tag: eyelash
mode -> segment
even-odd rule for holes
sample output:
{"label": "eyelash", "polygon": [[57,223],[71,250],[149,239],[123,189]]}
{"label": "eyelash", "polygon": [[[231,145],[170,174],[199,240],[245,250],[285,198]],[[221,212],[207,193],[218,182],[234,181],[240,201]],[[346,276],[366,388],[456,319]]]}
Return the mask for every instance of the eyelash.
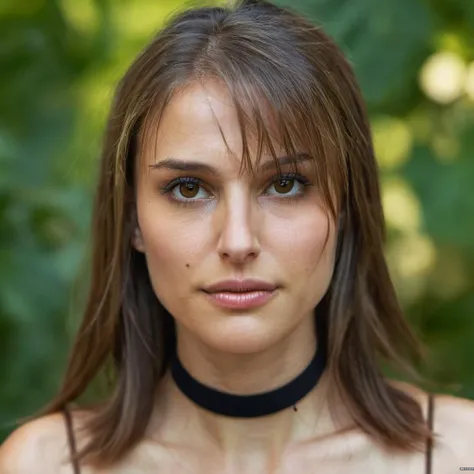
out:
{"label": "eyelash", "polygon": [[[183,184],[187,184],[202,185],[202,181],[196,177],[178,177],[159,189],[162,195],[167,195],[171,193],[176,186]],[[288,174],[277,175],[268,185],[268,187],[283,180],[295,180],[306,188],[312,185],[308,179],[301,175],[296,173],[286,173]],[[194,205],[203,199],[187,199],[179,200],[169,196],[170,201],[177,205],[185,207]],[[288,202],[294,202],[303,197],[306,193],[306,189],[304,189],[296,195],[290,196],[283,195],[278,199],[283,199]]]}

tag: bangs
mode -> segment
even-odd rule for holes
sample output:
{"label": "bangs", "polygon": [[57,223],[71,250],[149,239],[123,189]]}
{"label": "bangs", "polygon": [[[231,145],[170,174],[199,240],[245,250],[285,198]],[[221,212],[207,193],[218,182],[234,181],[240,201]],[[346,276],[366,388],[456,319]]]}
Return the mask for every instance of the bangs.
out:
{"label": "bangs", "polygon": [[[324,203],[335,220],[345,198],[348,185],[345,155],[346,145],[343,138],[341,118],[336,116],[338,121],[332,120],[330,110],[324,109],[320,103],[316,105],[314,100],[309,100],[292,90],[288,90],[285,83],[274,78],[272,92],[257,78],[252,79],[247,72],[233,77],[215,75],[196,79],[205,90],[207,79],[224,82],[229,92],[236,111],[242,139],[242,157],[236,157],[228,144],[224,133],[217,119],[216,123],[228,152],[240,161],[240,174],[249,173],[254,177],[263,157],[271,156],[279,173],[282,174],[278,156],[281,149],[287,157],[293,158],[291,164],[296,173],[298,169],[298,156],[309,155],[311,165],[315,171],[316,183]],[[191,81],[171,90],[166,96],[166,100],[162,100],[147,112],[142,118],[137,136],[138,140],[136,150],[143,149],[143,143],[156,145],[156,132],[159,127],[166,107],[175,93],[189,85]],[[141,172],[145,172],[148,167],[145,160],[136,160],[141,162]]]}
{"label": "bangs", "polygon": [[[303,93],[295,92],[296,84],[287,88],[287,82],[274,76],[271,90],[257,77],[251,77],[251,70],[231,77],[220,77],[225,83],[229,91],[237,114],[242,140],[242,151],[240,173],[249,173],[255,176],[255,168],[259,167],[262,157],[271,156],[279,173],[281,173],[277,150],[283,150],[286,156],[293,158],[292,165],[296,172],[298,168],[298,156],[308,155],[315,172],[316,182],[324,203],[335,220],[346,196],[348,184],[346,165],[346,145],[343,139],[343,126],[341,117],[322,107],[321,102],[305,98]],[[229,153],[232,153],[226,141],[222,128],[218,124],[221,135]],[[206,88],[206,79],[199,78],[201,85]]]}

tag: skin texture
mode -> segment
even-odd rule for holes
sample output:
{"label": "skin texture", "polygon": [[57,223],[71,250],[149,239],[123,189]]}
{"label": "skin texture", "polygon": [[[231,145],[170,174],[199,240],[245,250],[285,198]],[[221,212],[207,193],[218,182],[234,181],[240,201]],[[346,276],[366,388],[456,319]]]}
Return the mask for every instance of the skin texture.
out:
{"label": "skin texture", "polygon": [[[240,161],[229,155],[218,128],[217,119],[234,156],[241,156],[240,142],[241,138],[236,115],[223,86],[214,83],[204,88],[194,84],[175,97],[167,108],[156,139],[156,146],[144,145],[141,159],[148,165],[161,162],[170,156],[185,161],[198,161],[215,167],[221,176],[217,177],[210,174],[172,171],[162,168],[139,174],[136,199],[140,235],[134,245],[145,253],[151,280],[158,298],[174,317],[178,326],[179,353],[190,363],[198,356],[197,366],[210,351],[219,357],[212,364],[223,361],[227,370],[233,368],[229,364],[239,365],[242,355],[262,355],[269,350],[281,353],[283,346],[288,346],[289,336],[302,325],[307,329],[311,326],[312,312],[328,287],[333,271],[335,239],[334,230],[315,186],[304,186],[295,180],[284,187],[279,182],[271,183],[278,173],[273,168],[254,179],[248,176],[238,177]],[[277,296],[268,304],[258,309],[241,311],[225,311],[210,304],[199,289],[219,280],[245,277],[259,278],[281,286]],[[187,190],[179,186],[166,196],[160,194],[160,188],[180,176],[196,176],[203,184]],[[300,173],[314,182],[311,166],[305,164]],[[187,200],[191,205],[183,207],[177,201]],[[305,344],[312,344],[311,339],[305,338]],[[294,346],[284,351],[294,353]],[[238,391],[241,383],[231,388]],[[289,165],[285,171],[292,172]]]}
{"label": "skin texture", "polygon": [[[234,110],[226,90],[219,83],[209,82],[204,85],[191,84],[174,97],[166,111],[159,129],[142,138],[136,185],[137,227],[132,245],[145,254],[153,286],[158,298],[176,320],[179,353],[184,365],[196,378],[211,386],[236,393],[249,393],[269,390],[290,380],[303,370],[313,355],[317,337],[314,331],[313,310],[324,294],[332,277],[337,231],[326,210],[316,187],[272,182],[277,170],[239,175],[241,137]],[[288,409],[273,415],[252,420],[227,419],[200,410],[181,394],[167,374],[158,388],[156,407],[146,437],[120,464],[105,471],[84,467],[81,474],[110,473],[145,474],[154,472],[239,474],[252,473],[295,474],[313,472],[324,474],[339,472],[390,474],[423,474],[424,453],[400,454],[389,453],[349,424],[342,405],[333,400],[340,414],[338,425],[330,416],[326,405],[328,381],[324,376],[313,391],[298,404],[298,412]],[[58,414],[36,420],[18,429],[0,449],[0,470],[1,474],[72,473],[71,467],[61,464],[68,451],[63,417]],[[457,473],[460,466],[474,466],[474,403],[447,395],[436,398],[435,427],[441,439],[433,454],[433,474]],[[203,287],[223,279],[245,277],[259,278],[280,285],[277,295],[263,307],[242,311],[223,310],[212,305],[201,291]],[[219,173],[210,174],[149,168],[170,158],[200,162],[215,167]],[[179,176],[194,176],[202,181],[198,187],[177,186],[165,196],[159,190]],[[416,398],[426,414],[426,394],[414,386],[392,382]],[[315,181],[311,166],[300,165],[299,171],[310,183]],[[79,427],[89,413],[79,411],[74,414],[75,427]],[[171,197],[182,200],[189,199],[197,201],[186,207],[178,205]],[[78,446],[82,446],[86,439],[78,434]],[[301,196],[291,202],[285,194]],[[224,143],[218,125],[222,128],[228,147]],[[349,428],[344,434],[339,428]],[[294,170],[282,168],[283,173]]]}
{"label": "skin texture", "polygon": [[[241,153],[241,137],[236,114],[224,87],[214,82],[204,88],[195,83],[174,97],[167,108],[153,147],[145,138],[140,158],[149,166],[171,157],[186,161],[198,161],[215,167],[220,175],[171,171],[163,168],[139,173],[136,198],[140,237],[136,239],[135,246],[145,253],[153,286],[159,299],[177,320],[180,355],[190,364],[202,366],[202,359],[214,355],[213,365],[221,364],[225,372],[237,370],[243,355],[262,356],[268,351],[294,353],[295,344],[289,347],[289,336],[303,326],[305,331],[311,326],[312,312],[328,287],[332,275],[336,233],[315,186],[305,186],[295,181],[284,186],[271,182],[278,172],[273,168],[254,179],[247,175],[238,177]],[[251,277],[282,285],[277,297],[264,307],[253,310],[228,312],[211,305],[199,289],[221,279]],[[192,176],[202,180],[202,185],[192,187],[190,191],[178,186],[166,196],[160,195],[160,188],[179,176]],[[300,167],[303,175],[314,183],[314,175],[309,164]],[[233,156],[229,154],[219,129],[220,125]],[[183,208],[177,200],[186,201],[191,204]],[[240,382],[231,389],[243,390]],[[312,345],[311,339],[305,338],[304,344]],[[289,165],[285,171],[292,172]],[[289,202],[288,197],[296,198]]]}

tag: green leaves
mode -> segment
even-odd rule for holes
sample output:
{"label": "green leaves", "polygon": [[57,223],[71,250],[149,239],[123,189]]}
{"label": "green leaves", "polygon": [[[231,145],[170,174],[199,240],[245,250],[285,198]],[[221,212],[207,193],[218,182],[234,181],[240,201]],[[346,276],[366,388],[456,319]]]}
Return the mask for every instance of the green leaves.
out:
{"label": "green leaves", "polygon": [[426,7],[426,3],[419,0],[296,0],[292,3],[282,0],[278,2],[308,14],[326,30],[345,51],[355,70],[368,105],[373,109],[382,109],[386,111],[390,108],[396,109],[410,101],[416,93],[416,74],[430,46],[430,40],[433,33],[433,23],[430,10]]}
{"label": "green leaves", "polygon": [[413,158],[407,164],[404,171],[408,179],[411,183],[421,202],[424,210],[425,230],[440,244],[449,244],[470,253],[474,253],[474,196],[472,189],[474,181],[474,167],[471,159],[461,153],[457,160],[452,163],[443,163],[435,160],[428,148],[416,148],[413,154]]}
{"label": "green leaves", "polygon": [[42,2],[24,1],[21,8],[12,4],[3,9],[0,19],[0,155],[0,329],[0,344],[5,367],[0,373],[2,389],[0,393],[0,438],[7,433],[5,426],[17,417],[33,413],[51,394],[58,382],[68,340],[67,332],[72,286],[85,255],[85,234],[90,212],[90,191],[76,186],[66,174],[67,166],[58,166],[59,161],[70,160],[69,144],[74,133],[78,108],[75,84],[93,63],[103,57],[94,51],[94,40],[87,49],[82,46],[83,39],[65,19],[57,2],[51,1]]}

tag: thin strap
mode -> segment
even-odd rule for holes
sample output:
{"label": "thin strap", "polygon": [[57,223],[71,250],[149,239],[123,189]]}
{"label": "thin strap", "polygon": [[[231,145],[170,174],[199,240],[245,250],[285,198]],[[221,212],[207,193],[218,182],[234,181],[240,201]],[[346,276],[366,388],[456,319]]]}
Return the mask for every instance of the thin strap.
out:
{"label": "thin strap", "polygon": [[[432,440],[430,437],[427,441],[426,456],[426,467],[425,474],[431,474],[432,466]],[[428,411],[427,418],[428,426],[431,432],[433,429],[433,421],[434,403],[434,399],[433,394],[430,393],[428,397]]]}
{"label": "thin strap", "polygon": [[70,411],[67,405],[64,409],[64,414],[69,447],[71,456],[71,460],[74,474],[80,474],[80,468],[76,456],[77,455],[76,444],[73,429],[72,419]]}

